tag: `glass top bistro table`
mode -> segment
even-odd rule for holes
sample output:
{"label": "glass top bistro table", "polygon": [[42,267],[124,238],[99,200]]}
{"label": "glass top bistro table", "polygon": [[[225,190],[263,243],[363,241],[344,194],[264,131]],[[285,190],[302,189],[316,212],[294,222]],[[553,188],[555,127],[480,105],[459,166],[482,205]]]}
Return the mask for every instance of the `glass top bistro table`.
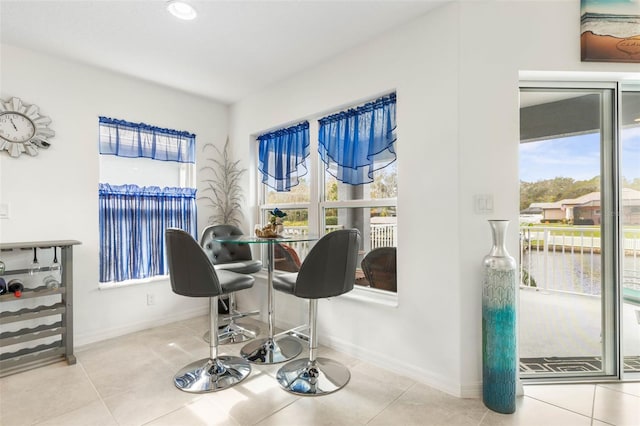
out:
{"label": "glass top bistro table", "polygon": [[251,244],[266,244],[268,251],[268,284],[267,288],[268,324],[268,334],[266,338],[256,339],[245,345],[241,350],[241,356],[252,363],[261,364],[274,364],[283,362],[295,358],[302,350],[302,346],[298,340],[288,335],[274,337],[274,312],[273,289],[274,257],[274,245],[280,243],[286,243],[310,241],[315,241],[319,237],[310,235],[301,235],[279,236],[271,238],[267,238],[244,235],[239,236],[215,237],[216,241],[222,243]]}

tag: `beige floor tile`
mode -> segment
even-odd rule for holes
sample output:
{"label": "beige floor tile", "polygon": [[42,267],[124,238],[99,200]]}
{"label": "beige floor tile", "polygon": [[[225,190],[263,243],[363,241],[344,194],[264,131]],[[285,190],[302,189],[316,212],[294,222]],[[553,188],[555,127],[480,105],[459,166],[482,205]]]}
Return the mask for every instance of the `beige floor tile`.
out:
{"label": "beige floor tile", "polygon": [[168,371],[163,375],[157,375],[144,386],[136,387],[120,393],[104,398],[105,404],[120,426],[140,425],[170,413],[199,398],[200,394],[189,393],[181,391],[174,386],[172,381],[173,373]]}
{"label": "beige floor tile", "polygon": [[344,408],[337,410],[324,400],[328,397],[326,395],[321,397],[300,397],[296,401],[258,423],[257,426],[281,426],[285,425],[308,426],[347,425],[363,425],[367,423],[361,420],[359,422],[356,414],[349,411],[345,411]]}
{"label": "beige floor tile", "polygon": [[636,426],[640,425],[640,397],[617,391],[601,386],[597,386],[595,395],[593,418],[601,421],[619,426]]}
{"label": "beige floor tile", "polygon": [[158,366],[160,360],[152,360],[150,359],[144,362],[120,363],[105,363],[102,368],[91,370],[88,374],[96,389],[102,398],[107,398],[114,395],[118,395],[133,389],[150,385],[155,379],[155,374],[161,374],[161,370]]}
{"label": "beige floor tile", "polygon": [[164,416],[158,418],[146,424],[145,426],[206,426],[239,426],[239,424],[229,417],[225,409],[214,402],[212,398],[201,398],[183,407]]}
{"label": "beige floor tile", "polygon": [[112,339],[83,347],[76,351],[76,356],[82,363],[88,373],[99,370],[106,364],[120,364],[128,361],[132,363],[140,363],[148,360],[153,356],[146,341],[142,338],[134,339],[129,335],[116,339]]}
{"label": "beige floor tile", "polygon": [[[323,357],[331,359],[340,363],[351,369],[359,365],[360,361],[359,359],[324,346],[320,346],[318,349],[318,357]],[[303,341],[303,348],[302,357],[308,357],[309,355],[308,343]]]}
{"label": "beige floor tile", "polygon": [[[189,364],[198,359],[209,357],[210,351],[208,343],[204,341],[201,337],[192,335],[181,335],[173,338],[164,342],[154,342],[149,344],[149,348],[158,359],[164,364],[161,368],[168,368],[178,370],[183,366]],[[220,346],[219,350],[221,354],[225,354],[226,346]]]}
{"label": "beige floor tile", "polygon": [[[371,425],[375,426],[418,425],[474,426],[481,425],[570,426],[591,424],[591,406],[594,412],[593,426],[640,424],[640,383],[620,383],[589,385],[525,385],[525,397],[518,398],[517,412],[512,415],[502,415],[488,410],[479,399],[460,399],[384,370],[340,352],[321,346],[317,354],[344,363],[351,370],[351,380],[344,389],[323,397],[300,397],[282,390],[274,377],[283,364],[253,365],[250,377],[234,387],[216,393],[194,394],[179,391],[173,384],[173,375],[184,365],[208,356],[210,347],[201,337],[208,328],[208,316],[198,317],[77,348],[78,364],[74,366],[58,363],[0,379],[0,426],[48,425],[53,426],[98,425],[140,426],[243,425]],[[220,354],[237,356],[245,343],[220,346]],[[267,325],[245,317],[246,322],[259,325],[263,337]],[[307,343],[303,341],[299,358],[308,356]]]}
{"label": "beige floor tile", "polygon": [[460,399],[422,384],[415,384],[397,399],[373,420],[368,424],[381,426],[390,424],[409,425],[478,425],[485,414],[487,410],[479,399]]}
{"label": "beige floor tile", "polygon": [[415,383],[411,380],[380,369],[365,363],[359,363],[357,366],[350,368],[351,378],[348,384],[343,388],[331,394],[318,397],[300,397],[294,403],[289,405],[260,423],[264,425],[293,424],[319,425],[342,424],[365,424],[376,416]]}
{"label": "beige floor tile", "polygon": [[63,361],[6,377],[0,379],[0,423],[4,426],[21,425],[27,425],[69,412],[99,400],[99,396],[80,364],[70,365]]}
{"label": "beige floor tile", "polygon": [[591,418],[555,406],[535,399],[524,396],[517,399],[516,413],[510,414],[500,414],[489,410],[481,422],[481,426],[591,426]]}
{"label": "beige floor tile", "polygon": [[351,373],[353,384],[359,386],[373,386],[383,388],[388,388],[392,389],[394,393],[399,390],[403,393],[416,384],[415,381],[402,375],[397,374],[362,361],[353,359],[357,362],[348,367]]}
{"label": "beige floor tile", "polygon": [[625,393],[640,397],[640,381],[636,382],[612,383],[605,383],[597,385],[613,390]]}
{"label": "beige floor tile", "polygon": [[49,419],[38,424],[38,426],[118,426],[118,424],[102,401],[95,401],[95,402],[70,412]]}
{"label": "beige floor tile", "polygon": [[608,423],[602,422],[598,420],[593,420],[591,426],[612,426]]}
{"label": "beige floor tile", "polygon": [[221,408],[230,418],[242,425],[250,425],[256,423],[295,401],[296,397],[281,389],[273,377],[254,368],[250,377],[235,386],[216,393],[210,393],[202,395],[202,401],[211,401]]}
{"label": "beige floor tile", "polygon": [[182,367],[194,361],[208,356],[208,348],[206,344],[193,336],[187,335],[169,339],[162,344],[150,333],[145,335],[137,333],[137,338],[133,339],[129,337],[113,342],[108,346],[100,346],[82,351],[78,353],[78,359],[83,365],[101,397],[106,398],[126,392],[135,388],[149,386],[159,375],[164,377],[168,376],[167,380]]}
{"label": "beige floor tile", "polygon": [[524,391],[526,396],[587,416],[591,417],[594,399],[595,385],[591,384],[556,384],[552,385],[529,385],[524,387]]}

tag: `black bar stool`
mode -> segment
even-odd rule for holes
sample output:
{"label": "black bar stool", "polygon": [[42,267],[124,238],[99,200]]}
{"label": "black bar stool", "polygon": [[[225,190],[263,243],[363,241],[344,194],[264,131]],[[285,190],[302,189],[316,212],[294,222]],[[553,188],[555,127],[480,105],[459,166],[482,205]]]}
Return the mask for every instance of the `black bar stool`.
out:
{"label": "black bar stool", "polygon": [[281,274],[273,277],[274,289],[302,298],[309,299],[309,357],[290,361],[277,371],[277,380],[284,389],[294,394],[315,396],[331,393],[345,386],[350,379],[350,372],[345,366],[331,359],[317,357],[317,299],[338,296],[352,290],[354,286],[360,240],[360,235],[357,229],[333,231],[319,240],[304,260],[298,273]]}
{"label": "black bar stool", "polygon": [[[246,244],[233,244],[221,243],[215,240],[216,237],[226,237],[236,235],[244,235],[240,229],[232,225],[210,225],[203,231],[200,244],[218,271],[225,270],[243,274],[252,274],[258,272],[262,269],[262,261],[253,259],[250,247]],[[219,344],[229,344],[243,342],[255,338],[259,333],[259,328],[251,325],[236,322],[236,320],[245,317],[259,314],[258,310],[247,312],[240,312],[236,310],[235,293],[231,292],[229,296],[229,323],[218,331]],[[209,342],[209,331],[204,336],[205,341]]]}
{"label": "black bar stool", "polygon": [[250,374],[251,368],[248,362],[241,357],[223,356],[218,356],[218,297],[222,294],[227,294],[252,287],[255,279],[251,276],[222,270],[216,271],[213,264],[200,246],[191,235],[180,229],[170,228],[165,231],[167,255],[172,290],[177,294],[190,297],[208,297],[210,301],[210,334],[215,337],[210,342],[210,354],[209,358],[198,360],[182,368],[174,377],[174,385],[185,392],[208,392],[221,390],[232,386],[240,382]]}

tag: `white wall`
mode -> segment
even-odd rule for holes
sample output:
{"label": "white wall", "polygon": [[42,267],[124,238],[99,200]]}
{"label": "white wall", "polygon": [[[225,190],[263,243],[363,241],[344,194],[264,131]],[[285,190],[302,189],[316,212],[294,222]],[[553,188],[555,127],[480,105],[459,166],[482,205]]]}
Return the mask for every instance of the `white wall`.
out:
{"label": "white wall", "polygon": [[[489,217],[512,219],[509,249],[515,254],[517,245],[518,167],[518,72],[524,70],[638,72],[637,64],[580,63],[579,55],[579,1],[463,1],[443,6],[426,16],[233,105],[229,128],[237,158],[250,159],[250,135],[396,89],[398,96],[399,207],[398,308],[393,308],[340,297],[320,303],[320,340],[390,369],[395,369],[453,394],[477,397],[481,381],[480,264],[490,245]],[[222,105],[109,73],[3,45],[0,95],[4,99],[15,95],[40,106],[43,114],[51,116],[56,133],[52,148],[36,157],[11,158],[0,152],[0,198],[11,205],[11,219],[0,221],[0,240],[13,241],[74,238],[84,243],[76,249],[75,302],[76,340],[79,344],[206,310],[205,306],[189,299],[173,296],[167,282],[107,291],[97,291],[97,115],[105,115],[192,131],[198,135],[198,143],[214,142],[221,147],[227,132],[227,109]],[[276,309],[279,322],[284,326],[305,319],[305,305],[290,297],[278,293]],[[493,194],[496,214],[485,216],[473,214],[473,194]],[[265,306],[265,285],[259,282],[254,291],[240,295],[240,307]],[[146,307],[146,292],[157,292],[157,306]],[[249,196],[255,172],[251,167],[245,183]],[[209,215],[200,211],[199,229]]]}
{"label": "white wall", "polygon": [[[452,393],[458,393],[460,356],[459,267],[458,228],[447,223],[457,223],[458,201],[457,87],[458,63],[457,7],[435,10],[429,20],[420,20],[320,65],[273,88],[232,106],[230,130],[237,150],[246,149],[246,157],[250,156],[251,135],[283,123],[296,122],[310,115],[333,111],[344,105],[397,90],[399,195],[398,256],[398,308],[370,304],[343,298],[320,302],[319,333],[322,342],[406,374],[415,374],[424,380]],[[297,318],[304,321],[304,305],[276,292],[276,321],[282,325],[293,325]],[[260,294],[249,301],[255,303],[264,297]],[[238,296],[248,306],[247,294]]]}
{"label": "white wall", "polygon": [[[481,260],[490,248],[491,238],[487,218],[510,218],[509,249],[517,254],[518,174],[518,72],[528,70],[638,72],[638,64],[580,63],[579,53],[579,1],[565,1],[464,1],[444,6],[419,19],[232,106],[230,127],[233,143],[249,157],[250,135],[286,123],[291,123],[320,112],[333,111],[344,105],[396,88],[398,99],[398,219],[398,308],[390,308],[350,299],[338,298],[321,303],[319,314],[321,340],[382,366],[398,370],[455,395],[478,396],[481,384]],[[290,297],[278,294],[276,312],[282,326],[304,317],[304,306]],[[473,213],[473,197],[477,194],[491,194],[494,198],[494,214],[486,216]],[[261,294],[240,295],[243,303],[258,303],[265,290]]]}
{"label": "white wall", "polygon": [[601,78],[606,74],[617,72],[635,73],[633,78],[640,78],[638,64],[584,63],[580,62],[580,1],[529,1],[507,2],[496,1],[462,2],[460,10],[460,60],[459,91],[461,95],[459,107],[459,136],[460,158],[458,175],[460,179],[459,203],[460,207],[459,226],[461,239],[459,243],[461,256],[460,298],[462,356],[460,368],[463,394],[478,387],[481,376],[481,359],[480,260],[486,253],[490,245],[490,233],[484,217],[473,213],[473,194],[490,194],[494,196],[495,214],[490,217],[511,219],[509,249],[513,255],[517,254],[518,242],[519,176],[518,170],[519,110],[518,82],[520,71],[534,71],[541,74],[548,71],[562,71],[568,79]]}
{"label": "white wall", "polygon": [[[39,105],[41,114],[50,116],[56,134],[51,140],[52,146],[35,157],[23,155],[13,159],[5,152],[0,152],[0,202],[10,204],[10,219],[0,221],[0,241],[7,242],[76,239],[83,244],[74,248],[74,301],[75,343],[79,345],[155,325],[207,312],[207,302],[173,295],[168,280],[117,289],[98,290],[98,153],[97,149],[98,119],[100,115],[193,132],[197,135],[198,161],[202,160],[201,145],[212,142],[221,147],[227,135],[228,106],[152,84],[7,45],[2,45],[0,98],[20,97],[24,103]],[[210,213],[200,208],[198,221],[200,231]],[[150,307],[146,304],[146,293],[155,294],[156,304]]]}

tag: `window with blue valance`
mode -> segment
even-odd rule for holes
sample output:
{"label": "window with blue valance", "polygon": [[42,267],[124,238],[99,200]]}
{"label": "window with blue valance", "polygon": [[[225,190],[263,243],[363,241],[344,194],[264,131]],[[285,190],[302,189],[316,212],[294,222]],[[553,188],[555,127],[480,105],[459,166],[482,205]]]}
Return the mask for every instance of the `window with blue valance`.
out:
{"label": "window with blue valance", "polygon": [[373,182],[373,172],[383,168],[396,161],[396,154],[394,146],[396,139],[396,94],[392,93],[358,107],[341,112],[319,119],[319,144],[318,148],[320,157],[326,166],[326,170],[342,182],[353,185],[358,185]]}
{"label": "window with blue valance", "polygon": [[294,126],[278,130],[261,135],[257,138],[259,142],[259,169],[262,174],[262,182],[280,192],[290,191],[291,187],[298,185],[300,177],[306,175],[305,159],[310,155],[309,140],[309,122],[304,122]]}
{"label": "window with blue valance", "polygon": [[134,123],[100,116],[99,121],[100,125],[99,146],[99,152],[103,155],[115,155],[123,157],[142,157],[165,161],[173,161],[185,163],[195,163],[195,135],[188,132],[162,128],[148,125],[143,123]]}
{"label": "window with blue valance", "polygon": [[179,228],[191,233],[196,239],[196,192],[195,188],[147,187],[140,187],[136,185],[112,185],[99,183],[100,264],[100,282],[119,282],[127,280],[147,278],[168,273],[165,257],[165,229],[169,227]]}

